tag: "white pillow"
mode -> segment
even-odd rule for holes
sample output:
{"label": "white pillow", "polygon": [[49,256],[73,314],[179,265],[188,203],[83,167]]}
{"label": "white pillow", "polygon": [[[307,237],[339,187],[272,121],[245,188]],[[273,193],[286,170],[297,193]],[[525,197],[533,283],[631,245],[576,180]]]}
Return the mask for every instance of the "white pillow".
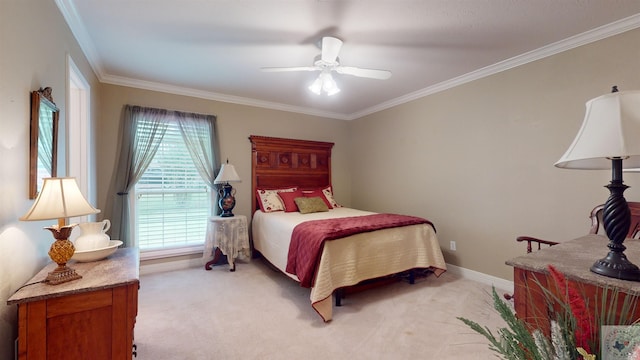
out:
{"label": "white pillow", "polygon": [[284,205],[281,199],[278,195],[278,192],[293,192],[298,189],[294,187],[293,188],[275,189],[257,189],[256,191],[257,199],[259,203],[260,209],[264,212],[284,211],[285,209]]}
{"label": "white pillow", "polygon": [[342,207],[342,206],[338,204],[335,200],[332,192],[332,188],[329,186],[323,189],[322,190],[322,191],[330,205],[334,208]]}

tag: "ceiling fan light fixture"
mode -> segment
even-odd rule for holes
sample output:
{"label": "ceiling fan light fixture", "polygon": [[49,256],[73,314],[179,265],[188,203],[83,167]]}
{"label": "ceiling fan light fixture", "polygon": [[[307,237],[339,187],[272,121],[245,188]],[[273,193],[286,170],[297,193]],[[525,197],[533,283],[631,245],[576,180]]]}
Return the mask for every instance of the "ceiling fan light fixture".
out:
{"label": "ceiling fan light fixture", "polygon": [[262,71],[269,72],[313,71],[320,71],[320,73],[314,82],[307,88],[314,93],[320,95],[324,92],[329,96],[337,94],[340,90],[330,72],[334,71],[339,74],[354,76],[358,77],[384,80],[391,77],[391,71],[386,70],[370,69],[348,66],[341,66],[338,55],[343,44],[342,40],[332,37],[323,37],[321,45],[321,54],[315,57],[314,66],[282,67],[272,67],[262,68]]}
{"label": "ceiling fan light fixture", "polygon": [[322,81],[320,77],[319,77],[308,87],[310,91],[318,95],[320,95],[323,86]]}
{"label": "ceiling fan light fixture", "polygon": [[329,72],[323,71],[309,87],[309,90],[318,95],[319,95],[324,91],[329,96],[337,94],[340,90],[337,85],[335,81]]}
{"label": "ceiling fan light fixture", "polygon": [[327,94],[329,96],[336,94],[341,91],[340,90],[335,81],[331,75],[327,72],[328,73],[323,73],[324,75],[322,87],[323,89]]}
{"label": "ceiling fan light fixture", "polygon": [[341,90],[337,87],[336,87],[332,89],[327,91],[327,95],[330,96],[334,95],[340,92]]}

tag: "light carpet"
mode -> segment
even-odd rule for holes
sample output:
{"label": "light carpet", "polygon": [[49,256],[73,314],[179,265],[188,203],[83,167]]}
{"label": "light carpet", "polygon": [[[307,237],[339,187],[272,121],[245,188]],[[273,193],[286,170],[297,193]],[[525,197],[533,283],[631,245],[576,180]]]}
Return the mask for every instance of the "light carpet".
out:
{"label": "light carpet", "polygon": [[433,275],[420,279],[413,286],[403,281],[349,295],[343,302],[343,306],[335,308],[332,322],[324,323],[310,305],[309,291],[281,273],[272,270],[260,259],[237,263],[237,272],[229,272],[227,266],[217,266],[206,272],[203,267],[143,275],[139,295],[139,309],[135,331],[138,359],[145,360],[180,359],[421,359],[496,359],[496,354],[489,350],[486,339],[455,318],[461,315],[494,329],[505,325],[493,308],[490,293],[492,287],[447,273],[437,278]]}

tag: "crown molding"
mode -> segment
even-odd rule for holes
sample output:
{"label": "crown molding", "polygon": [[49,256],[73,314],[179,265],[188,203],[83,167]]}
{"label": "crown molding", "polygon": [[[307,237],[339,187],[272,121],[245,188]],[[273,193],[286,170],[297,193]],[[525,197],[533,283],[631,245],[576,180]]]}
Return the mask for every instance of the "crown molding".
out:
{"label": "crown molding", "polygon": [[476,80],[492,75],[538,60],[570,50],[577,47],[598,41],[640,27],[640,13],[626,18],[588,31],[526,53],[511,58],[423,89],[414,92],[391,100],[349,115],[347,119],[352,120],[418,99],[427,96]]}
{"label": "crown molding", "polygon": [[102,63],[93,42],[86,29],[82,20],[79,16],[75,7],[73,0],[54,0],[64,18],[73,35],[76,39],[94,72],[98,78],[100,80],[105,73]]}
{"label": "crown molding", "polygon": [[350,114],[320,111],[312,108],[300,107],[217,93],[130,78],[122,77],[106,74],[96,49],[85,27],[74,6],[74,0],[55,0],[57,5],[100,82],[199,98],[282,111],[304,114],[341,120],[353,120],[430,95],[519,66],[538,60],[584,45],[632,30],[640,27],[640,13],[551,44],[434,85]]}
{"label": "crown molding", "polygon": [[299,107],[283,104],[217,93],[189,88],[170,85],[154,82],[135,79],[110,75],[105,75],[99,80],[103,83],[142,89],[173,94],[223,102],[269,109],[303,114],[340,120],[348,120],[344,114],[320,111],[315,109],[309,108]]}

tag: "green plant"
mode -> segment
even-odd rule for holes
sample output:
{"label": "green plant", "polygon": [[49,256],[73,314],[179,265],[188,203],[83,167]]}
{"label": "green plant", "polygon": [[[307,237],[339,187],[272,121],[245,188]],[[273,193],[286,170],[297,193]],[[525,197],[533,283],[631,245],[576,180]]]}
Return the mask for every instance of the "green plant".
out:
{"label": "green plant", "polygon": [[[634,325],[633,315],[638,304],[638,296],[628,295],[621,298],[619,290],[604,289],[600,297],[589,297],[577,289],[558,271],[552,266],[548,266],[549,276],[553,281],[549,284],[556,288],[547,288],[537,281],[535,286],[541,290],[547,303],[548,319],[541,320],[533,327],[517,317],[510,304],[501,299],[494,287],[492,290],[493,306],[508,326],[497,329],[495,334],[488,328],[466,318],[458,317],[465,324],[489,340],[489,348],[499,354],[501,358],[509,360],[545,360],[552,359],[565,360],[584,359],[589,360],[600,359],[600,341],[597,329],[604,325]],[[593,313],[588,309],[595,309]]]}

